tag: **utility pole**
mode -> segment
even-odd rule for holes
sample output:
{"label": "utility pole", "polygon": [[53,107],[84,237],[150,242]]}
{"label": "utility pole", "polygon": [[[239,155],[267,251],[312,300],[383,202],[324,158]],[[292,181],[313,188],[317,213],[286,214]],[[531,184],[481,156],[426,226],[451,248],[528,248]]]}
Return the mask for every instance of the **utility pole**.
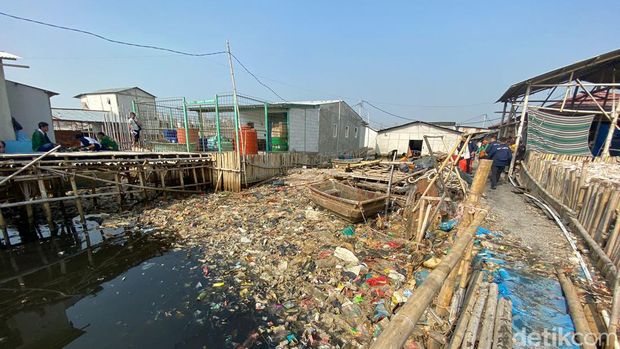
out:
{"label": "utility pole", "polygon": [[[235,125],[235,130],[236,144],[237,152],[239,160],[239,167],[243,173],[240,173],[239,181],[240,185],[245,174],[246,174],[245,161],[242,161],[242,157],[240,143],[240,127],[240,114],[239,110],[238,101],[237,91],[231,52],[230,47],[229,41],[227,39],[226,43],[230,72],[232,82],[233,94],[233,101]],[[247,183],[247,176],[246,178],[246,185]],[[246,148],[244,145],[244,151]]]}
{"label": "utility pole", "polygon": [[483,119],[482,128],[486,128],[486,124],[488,115],[486,113],[484,114],[483,115]]}

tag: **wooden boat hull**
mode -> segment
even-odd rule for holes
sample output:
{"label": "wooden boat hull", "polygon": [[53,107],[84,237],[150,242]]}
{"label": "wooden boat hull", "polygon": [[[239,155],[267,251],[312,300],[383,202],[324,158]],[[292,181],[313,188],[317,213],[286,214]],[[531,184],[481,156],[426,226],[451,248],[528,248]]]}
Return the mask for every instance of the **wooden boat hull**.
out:
{"label": "wooden boat hull", "polygon": [[309,196],[311,200],[320,206],[334,213],[348,221],[354,223],[371,218],[384,208],[388,196],[382,193],[378,193],[357,188],[346,185],[334,180],[329,180],[315,184],[309,186],[310,192]]}

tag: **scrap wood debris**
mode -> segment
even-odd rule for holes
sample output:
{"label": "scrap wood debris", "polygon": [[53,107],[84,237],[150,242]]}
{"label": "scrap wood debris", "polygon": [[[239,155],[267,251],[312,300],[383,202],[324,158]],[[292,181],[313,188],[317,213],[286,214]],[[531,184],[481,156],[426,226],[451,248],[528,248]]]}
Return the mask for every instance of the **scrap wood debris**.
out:
{"label": "scrap wood debris", "polygon": [[383,222],[351,225],[314,205],[307,197],[308,189],[300,185],[300,177],[317,179],[316,170],[309,170],[239,193],[220,193],[186,199],[145,211],[140,218],[140,224],[179,234],[181,238],[177,243],[178,248],[202,247],[204,254],[196,267],[204,270],[204,279],[196,290],[196,302],[213,302],[210,322],[222,321],[219,311],[227,301],[242,303],[264,321],[257,331],[260,335],[252,337],[255,341],[282,347],[315,347],[324,348],[363,347],[379,334],[389,319],[411,294],[416,285],[423,281],[429,270],[437,265],[448,250],[446,237],[451,233],[439,231],[429,235],[429,240],[422,245],[398,238],[406,223],[395,213],[387,229]]}

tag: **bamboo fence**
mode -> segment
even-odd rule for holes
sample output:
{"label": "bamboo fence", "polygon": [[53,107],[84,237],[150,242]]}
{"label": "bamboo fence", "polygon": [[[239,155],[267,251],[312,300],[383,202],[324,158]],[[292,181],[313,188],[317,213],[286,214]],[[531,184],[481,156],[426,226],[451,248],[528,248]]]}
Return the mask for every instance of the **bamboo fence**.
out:
{"label": "bamboo fence", "polygon": [[573,220],[579,229],[585,231],[589,237],[604,253],[611,261],[617,270],[620,265],[620,241],[618,237],[620,230],[620,161],[619,157],[598,158],[592,159],[588,157],[559,155],[530,152],[523,168],[527,175],[555,201],[555,206],[568,220]]}

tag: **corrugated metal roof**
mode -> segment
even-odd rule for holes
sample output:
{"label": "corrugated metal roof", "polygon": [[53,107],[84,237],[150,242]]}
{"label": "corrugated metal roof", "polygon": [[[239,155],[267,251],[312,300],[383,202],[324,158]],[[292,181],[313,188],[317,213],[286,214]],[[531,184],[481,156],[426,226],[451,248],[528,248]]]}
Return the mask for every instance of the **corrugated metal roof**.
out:
{"label": "corrugated metal roof", "polygon": [[7,83],[11,83],[17,86],[22,86],[34,89],[40,90],[46,93],[50,97],[52,97],[58,95],[60,94],[49,90],[33,86],[24,84],[9,80],[6,80]]}
{"label": "corrugated metal roof", "polygon": [[0,59],[4,59],[15,60],[22,58],[18,56],[7,52],[1,51],[0,52]]}
{"label": "corrugated metal roof", "polygon": [[[567,81],[573,73],[573,79],[579,79],[595,83],[612,82],[614,72],[620,68],[620,49],[609,52],[569,65],[551,71],[534,77],[515,84],[509,87],[507,91],[499,98],[497,102],[506,102],[512,98],[516,98],[524,95],[528,84],[536,85],[537,84],[559,84]],[[530,94],[546,89],[548,87],[532,87]]]}
{"label": "corrugated metal roof", "polygon": [[84,95],[110,94],[120,94],[120,93],[134,89],[137,89],[155,98],[156,96],[150,93],[139,87],[135,86],[133,87],[126,87],[116,88],[102,89],[91,92],[87,92],[78,94],[79,95],[74,96],[74,98],[79,98]]}
{"label": "corrugated metal roof", "polygon": [[51,108],[52,115],[52,119],[56,120],[65,121],[93,122],[104,122],[105,118],[108,113],[107,111],[90,110],[82,109],[60,108]]}
{"label": "corrugated metal roof", "polygon": [[464,133],[463,132],[446,127],[440,126],[429,122],[421,121],[413,121],[411,122],[410,122],[395,126],[382,129],[378,131],[380,133],[395,129],[409,126],[420,123],[431,127],[443,130],[454,133],[460,134]]}

